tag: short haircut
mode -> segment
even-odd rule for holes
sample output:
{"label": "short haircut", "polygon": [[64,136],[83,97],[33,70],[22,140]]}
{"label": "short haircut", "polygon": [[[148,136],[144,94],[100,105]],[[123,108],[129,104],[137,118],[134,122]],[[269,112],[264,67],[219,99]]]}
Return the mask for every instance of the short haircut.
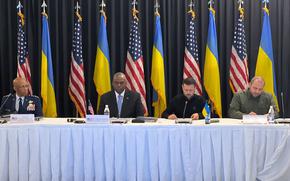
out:
{"label": "short haircut", "polygon": [[113,79],[117,78],[118,77],[125,77],[125,74],[122,72],[118,72],[114,74]]}
{"label": "short haircut", "polygon": [[265,87],[265,82],[263,78],[264,77],[259,76],[255,76],[251,79],[250,83],[251,85],[257,80],[262,81],[264,84]]}
{"label": "short haircut", "polygon": [[191,77],[187,77],[189,78],[184,79],[182,84],[191,85],[195,85],[196,84],[195,80]]}

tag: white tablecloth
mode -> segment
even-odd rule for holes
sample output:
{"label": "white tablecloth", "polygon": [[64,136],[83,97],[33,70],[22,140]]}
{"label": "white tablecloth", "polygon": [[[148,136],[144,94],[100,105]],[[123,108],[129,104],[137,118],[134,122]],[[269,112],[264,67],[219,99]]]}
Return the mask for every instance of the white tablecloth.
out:
{"label": "white tablecloth", "polygon": [[202,125],[161,125],[157,124],[143,125],[128,125],[64,124],[60,122],[56,124],[52,123],[42,122],[35,124],[5,124],[0,126],[0,180],[8,181],[21,180],[65,180],[69,181],[76,180],[145,180],[162,180],[166,181],[173,180],[179,181],[184,180],[225,180],[229,181],[238,180],[242,181],[265,180],[290,180],[290,127],[286,125],[246,125],[234,124],[226,125],[220,124]]}

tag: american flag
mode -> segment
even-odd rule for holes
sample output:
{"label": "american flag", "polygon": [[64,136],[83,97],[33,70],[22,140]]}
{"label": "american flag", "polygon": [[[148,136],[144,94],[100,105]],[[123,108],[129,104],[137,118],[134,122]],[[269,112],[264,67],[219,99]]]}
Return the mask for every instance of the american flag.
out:
{"label": "american flag", "polygon": [[[25,34],[24,29],[24,16],[20,10],[18,13],[17,19],[18,17],[18,25],[17,42],[17,46],[18,50],[17,55],[18,64],[17,71],[17,77],[21,77],[26,79],[30,84],[31,86],[31,74],[29,62],[28,48]],[[32,90],[30,85],[29,90],[29,94],[32,94]]]}
{"label": "american flag", "polygon": [[141,97],[141,100],[145,114],[146,116],[148,112],[146,101],[146,93],[144,77],[143,58],[141,44],[141,38],[139,28],[139,21],[137,15],[136,16],[137,11],[134,5],[133,12],[133,20],[130,25],[129,44],[127,53],[127,57],[125,69],[125,74],[128,82],[127,87],[130,90],[132,90],[140,93]]}
{"label": "american flag", "polygon": [[[240,4],[239,11],[239,16],[235,27],[232,48],[230,64],[230,75],[229,80],[232,91],[235,92],[246,90],[248,86],[248,72],[247,57],[246,42],[245,37],[244,16],[244,11]],[[239,1],[239,3],[242,3],[242,1]]]}
{"label": "american flag", "polygon": [[88,101],[88,112],[92,115],[94,115],[94,110],[92,105],[90,101],[90,98]]}
{"label": "american flag", "polygon": [[71,56],[72,60],[71,63],[71,67],[69,79],[69,93],[70,97],[74,103],[81,117],[84,117],[86,114],[86,108],[85,87],[85,80],[83,68],[82,44],[82,36],[81,23],[82,19],[78,12],[78,8],[76,13],[77,17],[77,21],[75,21],[73,31],[72,49]]}
{"label": "american flag", "polygon": [[189,16],[188,27],[186,35],[186,43],[184,57],[184,62],[183,77],[184,79],[190,77],[194,79],[196,83],[195,88],[195,94],[202,96],[202,90],[201,75],[199,66],[198,49],[196,36],[195,29],[195,14],[193,10],[192,9],[192,4],[190,4],[191,8],[189,12]]}

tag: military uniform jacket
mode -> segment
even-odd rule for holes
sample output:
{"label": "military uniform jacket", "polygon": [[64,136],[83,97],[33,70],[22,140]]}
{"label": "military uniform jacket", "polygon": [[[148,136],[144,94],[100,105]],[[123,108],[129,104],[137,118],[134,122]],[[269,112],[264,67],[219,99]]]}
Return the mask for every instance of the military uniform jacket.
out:
{"label": "military uniform jacket", "polygon": [[19,109],[17,112],[15,108],[16,100],[16,95],[14,94],[10,94],[2,97],[1,105],[3,105],[3,107],[0,113],[0,115],[7,114],[33,114],[36,116],[34,117],[39,117],[43,115],[42,111],[41,102],[39,98],[39,97],[33,95],[31,96],[25,96],[24,99],[22,106],[23,109]]}

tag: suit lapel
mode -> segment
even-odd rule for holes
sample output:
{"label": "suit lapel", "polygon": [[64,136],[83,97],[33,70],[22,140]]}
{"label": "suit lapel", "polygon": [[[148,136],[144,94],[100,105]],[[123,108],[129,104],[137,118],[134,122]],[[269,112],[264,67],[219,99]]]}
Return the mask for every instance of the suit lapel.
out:
{"label": "suit lapel", "polygon": [[15,107],[16,105],[16,96],[15,93],[12,97],[11,105],[9,106],[12,112],[16,111]]}
{"label": "suit lapel", "polygon": [[130,98],[130,95],[128,91],[126,89],[125,92],[122,105],[121,114],[122,115],[124,116],[126,109],[127,109]]}
{"label": "suit lapel", "polygon": [[24,99],[23,106],[24,111],[27,111],[28,101],[29,101],[27,97],[25,95]]}
{"label": "suit lapel", "polygon": [[111,97],[110,95],[112,103],[113,104],[111,104],[113,108],[114,109],[110,111],[114,114],[113,115],[115,114],[117,117],[118,113],[117,101],[116,98],[115,91],[113,91],[115,90],[111,91]]}

